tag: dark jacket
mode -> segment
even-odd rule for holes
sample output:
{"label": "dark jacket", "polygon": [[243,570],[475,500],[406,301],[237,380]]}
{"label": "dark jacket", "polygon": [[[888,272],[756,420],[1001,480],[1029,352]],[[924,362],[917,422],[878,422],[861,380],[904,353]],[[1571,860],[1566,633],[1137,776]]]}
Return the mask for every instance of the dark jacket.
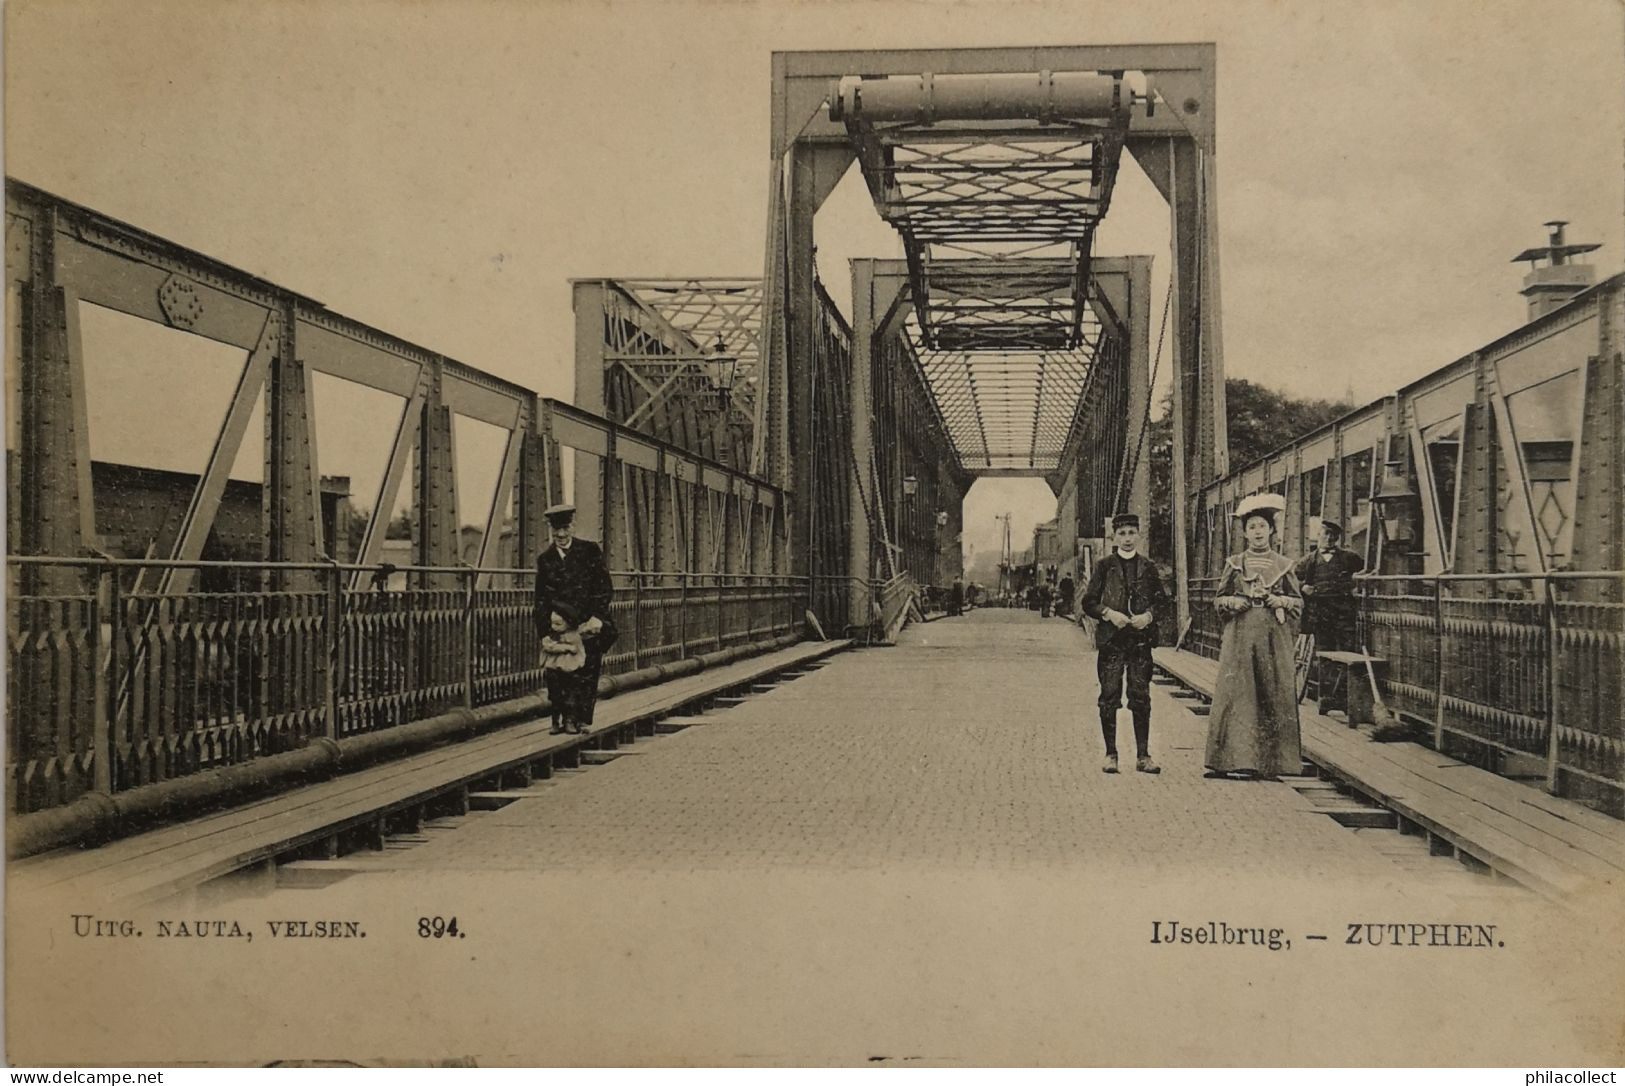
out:
{"label": "dark jacket", "polygon": [[[1157,565],[1142,553],[1127,562],[1114,550],[1097,561],[1081,600],[1082,612],[1099,621],[1095,643],[1102,648],[1113,643],[1156,645],[1158,624],[1165,610],[1167,595]],[[1142,631],[1129,626],[1119,629],[1103,618],[1107,609],[1133,615],[1149,612],[1155,617],[1153,623]]]}
{"label": "dark jacket", "polygon": [[550,545],[539,554],[537,561],[534,620],[539,637],[547,635],[550,609],[554,602],[564,603],[575,609],[579,622],[595,616],[608,626],[612,625],[609,610],[612,593],[612,581],[600,547],[593,541],[577,538],[572,542],[567,555],[561,555],[555,545]]}
{"label": "dark jacket", "polygon": [[1363,559],[1354,552],[1338,547],[1329,559],[1323,559],[1318,549],[1302,558],[1293,570],[1301,585],[1314,587],[1306,598],[1308,606],[1305,622],[1305,631],[1324,634],[1340,629],[1352,631],[1356,608],[1353,576],[1363,568]]}

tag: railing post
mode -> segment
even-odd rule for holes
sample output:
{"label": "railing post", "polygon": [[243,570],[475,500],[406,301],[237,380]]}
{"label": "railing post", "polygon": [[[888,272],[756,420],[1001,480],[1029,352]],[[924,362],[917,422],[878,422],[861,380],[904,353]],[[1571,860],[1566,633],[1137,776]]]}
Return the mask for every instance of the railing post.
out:
{"label": "railing post", "polygon": [[474,625],[476,582],[477,574],[472,570],[464,570],[460,575],[464,582],[464,599],[462,629],[463,655],[463,707],[472,709],[475,701],[475,669],[474,656],[475,634]]}
{"label": "railing post", "polygon": [[[116,672],[102,642],[102,626],[101,605],[104,589],[108,591],[109,609],[116,616],[117,570],[108,564],[93,574],[94,582],[88,605],[92,682],[93,723],[91,745],[94,791],[109,795],[112,790],[113,737],[109,709],[109,684]],[[107,651],[112,651],[117,642],[116,633],[110,633]]]}
{"label": "railing post", "polygon": [[716,636],[714,650],[720,650],[723,645],[724,617],[724,599],[726,573],[720,572],[717,575]]}
{"label": "railing post", "polygon": [[338,736],[337,706],[338,702],[339,660],[342,645],[343,587],[341,571],[336,564],[323,571],[325,592],[324,615],[323,733],[326,738],[337,741]]}
{"label": "railing post", "polygon": [[644,620],[643,613],[643,599],[642,588],[643,576],[640,572],[633,575],[633,586],[634,594],[632,642],[633,670],[639,670],[642,665],[642,649]]}
{"label": "railing post", "polygon": [[745,576],[746,590],[746,643],[753,643],[756,638],[756,614],[760,602],[758,594],[756,577],[748,572]]}
{"label": "railing post", "polygon": [[1444,748],[1444,731],[1446,658],[1444,634],[1443,601],[1444,581],[1439,575],[1433,577],[1434,595],[1434,613],[1436,664],[1436,702],[1434,732],[1434,749],[1441,752]]}
{"label": "railing post", "polygon": [[1548,741],[1546,784],[1547,791],[1555,795],[1559,790],[1558,773],[1559,751],[1558,720],[1558,650],[1557,585],[1553,578],[1544,578],[1547,639],[1546,669]]}
{"label": "railing post", "polygon": [[677,659],[682,660],[688,658],[688,569],[677,575]]}

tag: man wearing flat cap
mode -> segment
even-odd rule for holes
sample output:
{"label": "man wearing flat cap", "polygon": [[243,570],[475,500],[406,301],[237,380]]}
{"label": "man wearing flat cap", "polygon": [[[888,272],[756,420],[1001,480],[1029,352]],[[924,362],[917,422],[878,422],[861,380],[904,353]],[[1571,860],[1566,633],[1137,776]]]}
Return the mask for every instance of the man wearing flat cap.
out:
{"label": "man wearing flat cap", "polygon": [[1112,517],[1112,532],[1115,549],[1097,562],[1081,600],[1082,611],[1100,623],[1096,632],[1099,718],[1106,750],[1103,772],[1118,773],[1117,718],[1124,696],[1125,674],[1127,678],[1127,702],[1132,715],[1136,747],[1136,770],[1153,775],[1161,771],[1149,754],[1151,651],[1156,641],[1156,618],[1168,599],[1159,570],[1151,559],[1138,553],[1140,522],[1136,514],[1122,513]]}
{"label": "man wearing flat cap", "polygon": [[1314,635],[1316,651],[1349,650],[1353,647],[1356,607],[1353,576],[1363,568],[1363,559],[1354,552],[1341,547],[1342,529],[1338,522],[1322,519],[1319,546],[1303,558],[1294,569],[1306,601],[1304,632]]}
{"label": "man wearing flat cap", "polygon": [[537,557],[534,618],[539,639],[549,633],[552,606],[562,603],[577,616],[587,659],[579,679],[588,692],[582,725],[590,725],[603,656],[617,636],[609,611],[613,588],[610,573],[600,546],[591,540],[574,538],[574,505],[556,504],[546,509],[543,514],[549,526],[551,542]]}

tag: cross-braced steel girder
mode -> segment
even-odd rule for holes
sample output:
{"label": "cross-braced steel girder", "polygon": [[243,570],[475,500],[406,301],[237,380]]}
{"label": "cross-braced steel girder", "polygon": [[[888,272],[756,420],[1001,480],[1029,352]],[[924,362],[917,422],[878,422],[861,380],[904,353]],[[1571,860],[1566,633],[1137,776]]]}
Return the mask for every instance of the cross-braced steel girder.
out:
{"label": "cross-braced steel girder", "polygon": [[735,465],[745,465],[752,445],[761,352],[762,281],[748,278],[673,278],[657,279],[577,280],[574,285],[577,320],[577,396],[581,403],[623,425],[654,435],[692,451]]}
{"label": "cross-braced steel girder", "polygon": [[1089,519],[1122,503],[1138,509],[1145,503],[1145,412],[1149,399],[1149,257],[1098,258],[1090,284],[1089,350],[1076,352],[983,350],[937,353],[920,347],[910,294],[913,288],[905,261],[854,261],[854,291],[864,284],[869,303],[855,308],[855,338],[902,339],[951,444],[956,468],[968,477],[1042,477],[1058,492],[1088,475],[1097,491],[1077,507]]}
{"label": "cross-braced steel girder", "polygon": [[888,288],[891,307],[884,328],[899,330],[908,343],[949,438],[959,467],[970,472],[1022,469],[1037,477],[1053,473],[1058,467],[1103,336],[1120,332],[1115,312],[1097,286],[1092,286],[1082,325],[1085,333],[1080,348],[1043,347],[1042,340],[1007,323],[982,339],[976,333],[977,327],[989,327],[989,311],[1010,299],[1029,300],[1064,279],[1053,262],[952,261],[936,265],[942,281],[950,283],[956,296],[949,322],[961,321],[963,346],[950,350],[930,347],[921,329],[914,282],[905,262],[875,262],[875,274]]}
{"label": "cross-braced steel girder", "polygon": [[[879,214],[899,231],[910,270],[920,344],[929,350],[975,349],[1015,334],[1037,347],[1075,349],[1082,345],[1088,266],[1096,226],[1107,211],[1130,118],[1131,92],[1121,73],[1049,73],[842,79],[830,96],[829,114],[844,122]],[[960,283],[942,283],[943,299],[938,301],[936,261],[945,258],[979,257],[1001,287],[995,296],[978,287],[988,276],[959,268]],[[1021,262],[1029,289],[1012,291],[995,270],[1003,262]]]}
{"label": "cross-braced steel girder", "polygon": [[931,266],[926,295],[917,302],[916,315],[923,306],[922,331],[929,331],[933,351],[949,352],[984,349],[1044,351],[1067,349],[1077,335],[1075,301],[1077,269],[1065,260],[1012,259],[942,261]]}

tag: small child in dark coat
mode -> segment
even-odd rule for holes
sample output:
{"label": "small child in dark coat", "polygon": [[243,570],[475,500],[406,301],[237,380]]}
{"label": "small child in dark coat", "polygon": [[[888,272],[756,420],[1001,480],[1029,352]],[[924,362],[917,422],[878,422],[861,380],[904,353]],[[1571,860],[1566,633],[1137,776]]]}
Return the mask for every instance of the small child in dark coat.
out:
{"label": "small child in dark coat", "polygon": [[567,732],[579,735],[583,729],[584,715],[581,710],[581,673],[586,664],[586,654],[582,636],[578,631],[579,619],[573,608],[561,603],[553,606],[549,619],[551,632],[541,640],[543,679],[552,709],[552,734]]}

